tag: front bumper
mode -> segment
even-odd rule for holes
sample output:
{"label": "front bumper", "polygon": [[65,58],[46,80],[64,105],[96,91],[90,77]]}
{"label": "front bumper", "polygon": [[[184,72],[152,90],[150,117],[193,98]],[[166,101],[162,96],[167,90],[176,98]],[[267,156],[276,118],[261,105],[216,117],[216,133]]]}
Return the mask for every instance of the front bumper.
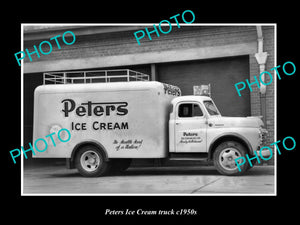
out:
{"label": "front bumper", "polygon": [[261,150],[263,151],[257,150],[256,152],[258,157],[259,156],[264,158],[268,158],[272,155],[271,154],[270,150],[266,149]]}
{"label": "front bumper", "polygon": [[271,156],[272,152],[267,148],[265,148],[261,150],[260,149],[264,147],[265,146],[266,146],[267,137],[268,131],[265,129],[261,127],[259,130],[259,136],[260,142],[259,140],[259,145],[256,152],[257,154],[258,155],[264,158],[267,158]]}

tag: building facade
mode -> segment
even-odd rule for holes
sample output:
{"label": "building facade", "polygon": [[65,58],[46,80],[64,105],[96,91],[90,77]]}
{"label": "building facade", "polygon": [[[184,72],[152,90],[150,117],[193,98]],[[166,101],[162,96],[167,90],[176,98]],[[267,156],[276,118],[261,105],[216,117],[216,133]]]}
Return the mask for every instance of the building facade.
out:
{"label": "building facade", "polygon": [[[153,25],[117,25],[101,25],[95,26],[74,25],[66,26],[35,26],[23,25],[24,37],[24,48],[31,52],[35,52],[34,45],[38,46],[42,42],[60,34],[60,50],[55,43],[55,39],[51,41],[53,47],[51,53],[46,55],[40,54],[39,58],[36,53],[31,55],[32,62],[28,57],[24,58],[24,143],[31,142],[33,121],[33,95],[35,87],[43,83],[43,73],[57,71],[96,70],[126,68],[149,74],[151,79],[170,84],[180,87],[183,95],[193,95],[193,86],[211,84],[211,96],[214,100],[219,110],[223,116],[263,116],[265,127],[268,131],[267,144],[274,142],[275,108],[274,104],[275,94],[274,82],[264,88],[267,90],[263,94],[256,85],[252,85],[252,92],[247,88],[241,92],[241,98],[237,93],[234,84],[248,79],[254,83],[254,76],[259,76],[263,69],[268,71],[275,66],[276,43],[275,42],[276,28],[273,24],[260,26],[254,25],[203,25],[192,24],[178,28],[175,26],[169,34],[162,34],[158,37],[156,33],[151,34],[152,41],[146,37],[140,40],[140,46],[134,36],[134,32],[143,29],[153,30]],[[67,31],[72,31],[76,37],[75,43],[71,45],[65,45],[61,39],[62,34]],[[258,59],[259,54],[267,57],[263,68]],[[49,46],[43,45],[44,52],[50,52]],[[70,41],[72,37],[66,35],[66,41]],[[271,72],[275,79],[274,71]]]}

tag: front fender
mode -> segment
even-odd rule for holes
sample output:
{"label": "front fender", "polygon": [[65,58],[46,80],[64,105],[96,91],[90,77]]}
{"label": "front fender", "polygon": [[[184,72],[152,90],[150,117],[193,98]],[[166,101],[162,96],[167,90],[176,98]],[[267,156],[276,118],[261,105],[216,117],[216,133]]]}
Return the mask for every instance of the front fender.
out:
{"label": "front fender", "polygon": [[249,155],[254,155],[253,145],[250,142],[246,137],[239,133],[235,132],[228,132],[220,134],[212,139],[209,144],[208,155],[209,159],[211,159],[213,154],[213,152],[218,145],[225,141],[231,141],[229,140],[236,141],[237,141],[244,145],[247,149]]}

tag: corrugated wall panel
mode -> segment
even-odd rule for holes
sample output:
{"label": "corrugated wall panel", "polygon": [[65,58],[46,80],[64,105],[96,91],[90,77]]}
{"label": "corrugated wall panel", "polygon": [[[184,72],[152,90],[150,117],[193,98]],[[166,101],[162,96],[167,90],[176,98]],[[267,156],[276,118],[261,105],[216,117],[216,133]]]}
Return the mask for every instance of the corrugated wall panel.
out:
{"label": "corrugated wall panel", "polygon": [[243,91],[242,97],[239,97],[234,86],[235,83],[243,81],[249,77],[249,56],[241,56],[239,57],[221,58],[210,60],[202,60],[182,62],[159,64],[157,65],[158,77],[158,81],[176,85],[181,88],[183,95],[193,95],[193,85],[211,84],[212,93],[212,97],[223,116],[251,116],[250,93],[248,88]]}

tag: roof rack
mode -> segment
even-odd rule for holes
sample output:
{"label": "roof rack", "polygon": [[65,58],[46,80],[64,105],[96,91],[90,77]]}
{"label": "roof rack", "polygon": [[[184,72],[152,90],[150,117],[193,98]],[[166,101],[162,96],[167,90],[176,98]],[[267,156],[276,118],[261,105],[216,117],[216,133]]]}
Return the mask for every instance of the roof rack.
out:
{"label": "roof rack", "polygon": [[105,70],[83,71],[60,72],[51,72],[43,73],[43,85],[52,84],[66,84],[89,83],[110,82],[114,82],[145,81],[149,81],[149,75],[139,72],[128,69],[119,69],[117,70]]}

